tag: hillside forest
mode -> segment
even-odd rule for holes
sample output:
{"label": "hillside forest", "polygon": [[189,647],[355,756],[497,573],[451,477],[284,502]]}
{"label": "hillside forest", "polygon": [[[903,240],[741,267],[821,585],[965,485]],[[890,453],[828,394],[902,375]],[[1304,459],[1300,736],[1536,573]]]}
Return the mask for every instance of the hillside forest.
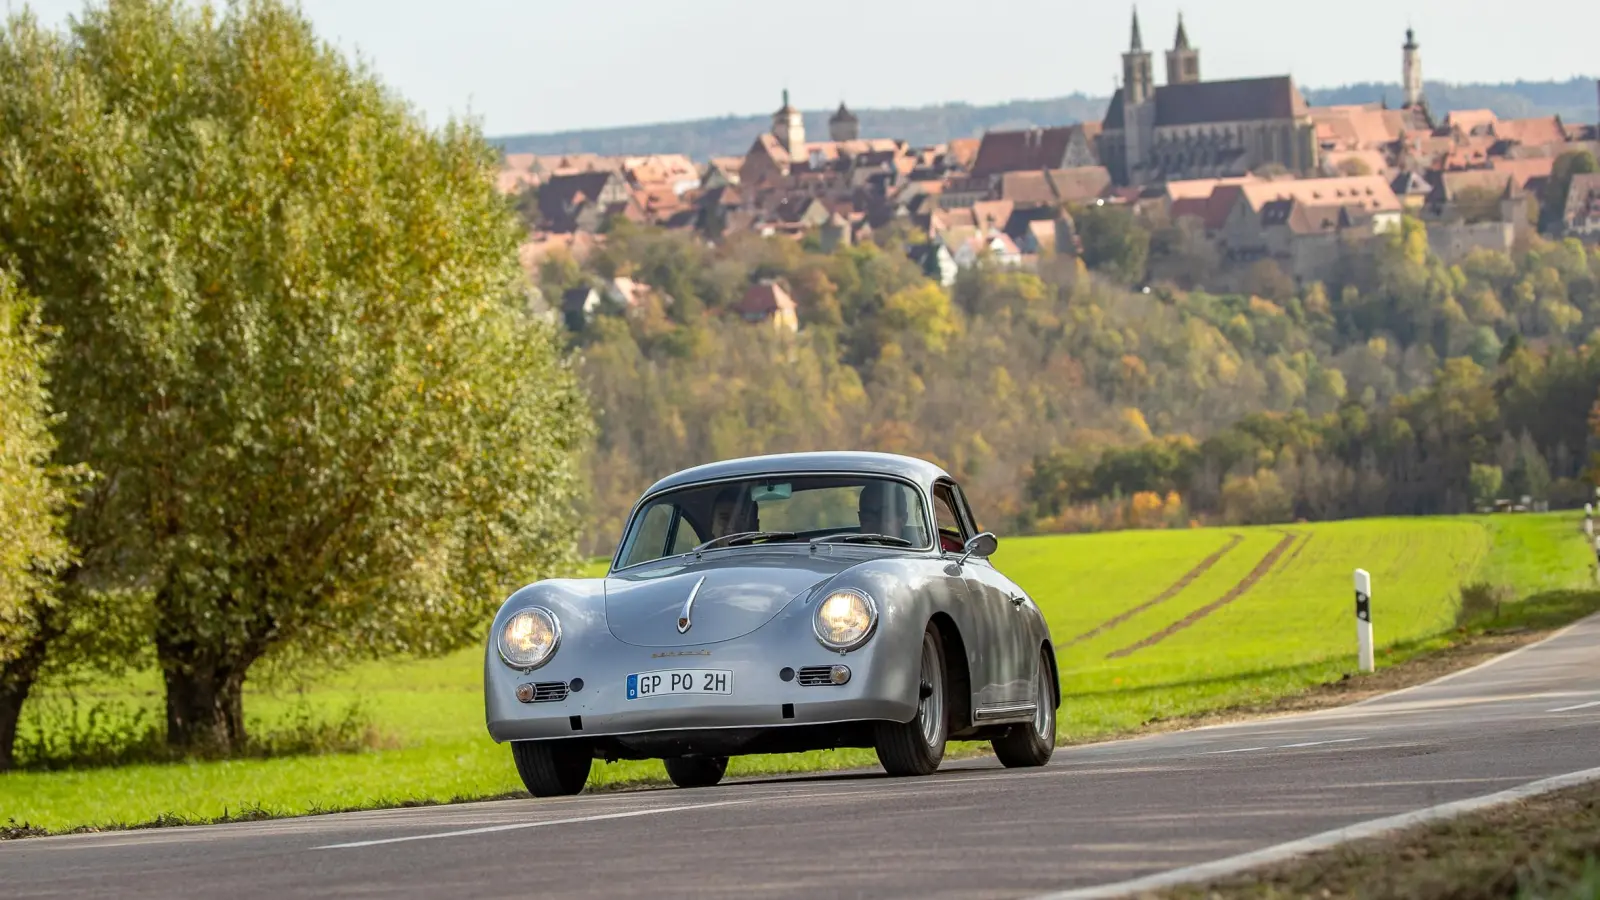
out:
{"label": "hillside forest", "polygon": [[[1510,498],[1580,506],[1589,488],[1590,415],[1600,383],[1600,251],[1572,242],[1536,241],[1513,255],[1480,252],[1453,266],[1429,255],[1424,223],[1408,218],[1400,231],[1345,248],[1336,279],[1298,286],[1269,261],[1250,268],[1239,292],[1213,293],[1186,284],[1205,262],[1192,259],[1177,228],[1099,209],[1077,211],[1085,256],[1044,259],[1035,273],[980,263],[943,290],[907,259],[905,246],[922,238],[907,228],[880,233],[876,241],[822,253],[818,241],[733,236],[715,248],[691,237],[619,222],[583,266],[558,253],[544,259],[537,278],[547,298],[592,280],[626,275],[658,288],[652,301],[578,322],[569,339],[599,427],[586,467],[585,552],[609,553],[632,502],[655,479],[687,465],[748,454],[832,448],[876,449],[927,457],[961,478],[985,526],[1010,533],[1464,512]],[[733,309],[749,285],[767,278],[786,286],[798,306],[799,333],[746,322]]]}

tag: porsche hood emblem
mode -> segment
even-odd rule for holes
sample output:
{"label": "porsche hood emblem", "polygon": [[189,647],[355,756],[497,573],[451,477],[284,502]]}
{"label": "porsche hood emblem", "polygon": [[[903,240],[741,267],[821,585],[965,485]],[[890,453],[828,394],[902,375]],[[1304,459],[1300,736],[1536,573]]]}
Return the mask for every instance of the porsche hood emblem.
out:
{"label": "porsche hood emblem", "polygon": [[692,626],[692,611],[695,600],[705,580],[705,576],[702,576],[691,589],[678,617],[676,625],[679,634],[685,634]]}

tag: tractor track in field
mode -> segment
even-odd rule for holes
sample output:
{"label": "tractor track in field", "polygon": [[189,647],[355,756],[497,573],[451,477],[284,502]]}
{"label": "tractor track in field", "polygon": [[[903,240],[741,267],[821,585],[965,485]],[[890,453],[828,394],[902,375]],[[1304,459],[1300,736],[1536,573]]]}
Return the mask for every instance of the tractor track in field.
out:
{"label": "tractor track in field", "polygon": [[1090,639],[1121,624],[1136,615],[1171,599],[1212,568],[1244,539],[1244,535],[1235,533],[1228,542],[1155,597],[1123,612],[1118,614],[1068,642],[1062,649],[1069,647]]}
{"label": "tractor track in field", "polygon": [[1263,557],[1248,574],[1218,599],[1192,612],[1167,627],[1123,648],[1107,654],[1106,659],[1118,659],[1158,643],[1192,625],[1246,593],[1270,571],[1295,542],[1299,534],[1285,531],[1279,542],[1270,550]]}

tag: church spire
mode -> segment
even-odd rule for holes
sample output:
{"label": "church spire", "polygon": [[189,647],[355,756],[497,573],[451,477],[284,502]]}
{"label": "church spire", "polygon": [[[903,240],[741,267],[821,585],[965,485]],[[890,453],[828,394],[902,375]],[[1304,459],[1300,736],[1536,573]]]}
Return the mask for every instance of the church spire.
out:
{"label": "church spire", "polygon": [[1153,96],[1154,86],[1152,75],[1151,54],[1144,50],[1136,6],[1133,13],[1130,51],[1123,53],[1124,73],[1124,101],[1135,104],[1142,104]]}
{"label": "church spire", "polygon": [[1183,18],[1180,12],[1173,50],[1166,52],[1167,84],[1172,85],[1196,83],[1200,81],[1200,68],[1199,51],[1191,45]]}

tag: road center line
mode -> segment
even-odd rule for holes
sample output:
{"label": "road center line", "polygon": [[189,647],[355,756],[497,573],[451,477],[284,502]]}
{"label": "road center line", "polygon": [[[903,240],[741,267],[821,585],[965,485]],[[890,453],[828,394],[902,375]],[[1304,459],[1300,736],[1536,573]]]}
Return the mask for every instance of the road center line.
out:
{"label": "road center line", "polygon": [[1600,706],[1600,701],[1593,701],[1575,705],[1548,710],[1549,713],[1556,713],[1580,710],[1593,707]]}
{"label": "road center line", "polygon": [[741,804],[749,801],[735,800],[718,802],[648,809],[542,821],[515,823],[444,832],[326,845],[312,848],[316,850],[352,849],[406,842],[483,834],[557,825],[574,824],[680,812]]}

